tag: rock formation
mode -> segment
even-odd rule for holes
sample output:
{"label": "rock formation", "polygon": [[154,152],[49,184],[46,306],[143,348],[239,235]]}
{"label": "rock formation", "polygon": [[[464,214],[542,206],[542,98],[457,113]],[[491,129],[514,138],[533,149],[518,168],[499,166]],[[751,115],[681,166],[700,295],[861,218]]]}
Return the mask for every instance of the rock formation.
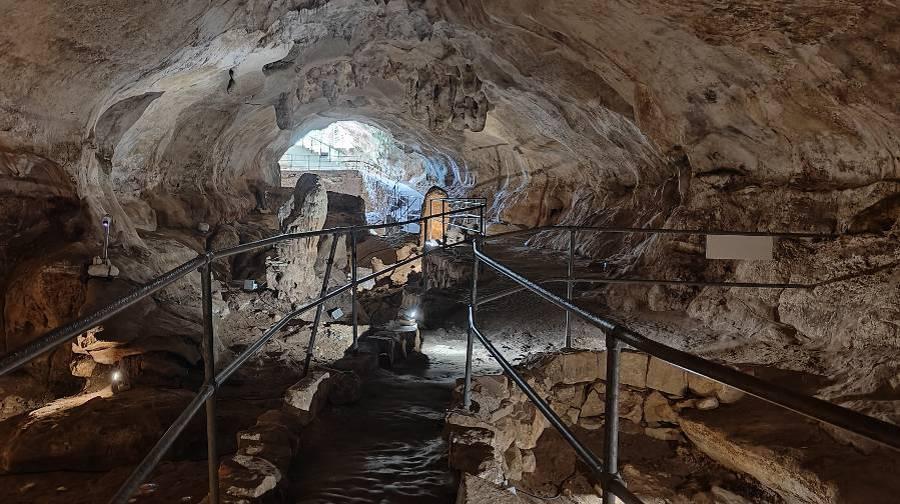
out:
{"label": "rock formation", "polygon": [[[425,159],[417,188],[435,187],[447,195],[486,198],[491,232],[557,224],[822,233],[823,238],[778,240],[772,262],[706,261],[702,236],[578,233],[578,259],[618,276],[706,282],[729,281],[804,284],[809,288],[744,289],[693,285],[605,285],[591,293],[597,305],[656,339],[733,364],[769,366],[823,377],[811,394],[898,423],[900,321],[900,101],[900,6],[889,0],[799,2],[676,0],[629,2],[507,0],[191,0],[171,2],[0,0],[0,73],[6,77],[0,93],[0,353],[7,353],[210,249],[233,246],[287,231],[312,230],[366,218],[358,199],[331,191],[310,175],[283,189],[277,160],[303,134],[340,120],[362,121],[392,134],[403,151]],[[183,387],[201,374],[199,275],[181,280],[0,382],[0,417],[14,416],[56,398],[103,389],[116,369],[135,385]],[[319,293],[330,241],[314,237],[219,261],[213,266],[218,355],[241,349],[266,326]],[[364,300],[362,322],[392,320],[405,295],[396,284],[421,273],[422,264],[411,263]],[[645,417],[651,390],[672,396],[704,388],[651,361],[639,387]],[[102,247],[100,218],[112,217],[110,257],[121,274],[113,279],[88,277],[87,266]],[[531,234],[526,249],[568,250],[568,235],[551,231]],[[377,249],[386,237],[368,237],[367,269],[404,259]],[[280,354],[294,356],[309,340],[309,327],[293,327]],[[347,244],[339,242],[331,285],[342,283],[347,271]],[[596,412],[603,387],[578,383],[578,391]],[[270,290],[249,296],[236,283],[251,279]],[[702,405],[729,403],[732,391],[716,391]],[[328,329],[346,340],[346,310]],[[435,283],[446,288],[461,278],[444,270]],[[417,245],[396,246],[408,258]],[[346,295],[328,306],[350,306]]]}

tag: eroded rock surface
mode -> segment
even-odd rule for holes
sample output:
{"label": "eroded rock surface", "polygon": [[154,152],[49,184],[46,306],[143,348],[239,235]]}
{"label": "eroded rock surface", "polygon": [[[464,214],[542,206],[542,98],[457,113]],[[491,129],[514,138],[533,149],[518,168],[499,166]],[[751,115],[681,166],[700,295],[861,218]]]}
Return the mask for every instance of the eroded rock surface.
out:
{"label": "eroded rock surface", "polygon": [[[746,398],[725,387],[657,361],[652,372],[669,380],[646,380],[648,359],[642,354],[625,352],[622,356],[622,377],[648,386],[623,385],[619,399],[621,464],[631,489],[644,499],[668,499],[673,502],[716,502],[733,498],[738,502],[802,502],[806,503],[889,502],[896,488],[875,483],[882,469],[890,470],[896,462],[892,452],[883,448],[864,454],[834,438],[814,422],[753,398]],[[472,389],[473,411],[453,410],[447,416],[451,465],[467,473],[466,488],[472,476],[486,481],[477,485],[517,487],[532,493],[576,495],[573,476],[578,473],[574,451],[524,397],[521,391],[502,375],[475,376]],[[517,368],[582,442],[600,454],[605,418],[605,384],[599,379],[603,352],[570,351],[542,356]],[[709,482],[730,481],[728,489]],[[589,485],[585,491],[587,497],[595,494]],[[680,394],[665,391],[679,386]],[[660,388],[648,388],[651,382]]]}

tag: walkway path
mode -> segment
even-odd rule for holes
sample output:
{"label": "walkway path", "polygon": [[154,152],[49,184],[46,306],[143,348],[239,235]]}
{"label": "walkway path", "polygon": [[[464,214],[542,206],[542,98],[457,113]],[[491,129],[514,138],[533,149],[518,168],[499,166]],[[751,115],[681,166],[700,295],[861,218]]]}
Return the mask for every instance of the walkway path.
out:
{"label": "walkway path", "polygon": [[292,494],[297,504],[449,504],[454,502],[457,488],[456,477],[447,465],[447,447],[442,435],[445,412],[450,403],[454,380],[461,375],[464,355],[436,342],[424,341],[423,352],[431,358],[429,363],[402,363],[393,371],[379,370],[364,381],[361,401],[353,405],[329,408],[304,436],[300,459],[294,466],[290,477]]}

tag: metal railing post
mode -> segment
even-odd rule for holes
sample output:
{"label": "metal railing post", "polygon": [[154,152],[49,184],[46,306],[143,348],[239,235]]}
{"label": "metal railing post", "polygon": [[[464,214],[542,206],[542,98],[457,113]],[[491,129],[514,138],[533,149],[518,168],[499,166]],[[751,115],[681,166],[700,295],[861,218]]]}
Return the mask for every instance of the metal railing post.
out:
{"label": "metal railing post", "polygon": [[351,281],[352,285],[351,292],[351,305],[352,331],[352,349],[355,351],[358,345],[358,311],[357,307],[358,299],[358,267],[357,244],[357,239],[355,230],[350,230],[351,244]]}
{"label": "metal railing post", "polygon": [[473,254],[471,293],[469,308],[469,316],[470,320],[467,333],[465,371],[463,397],[463,403],[466,410],[471,410],[471,392],[472,370],[473,346],[474,340],[473,327],[475,323],[475,315],[477,308],[477,290],[479,263],[478,257],[476,253],[477,249],[477,240],[473,240],[472,244]]}
{"label": "metal railing post", "polygon": [[[422,249],[423,253],[427,252],[428,244],[430,237],[430,221],[434,206],[434,201],[433,199],[428,202],[427,214],[424,223],[424,228]],[[423,296],[427,292],[429,287],[428,268],[427,254],[421,258],[421,269],[422,279],[421,283]]]}
{"label": "metal railing post", "polygon": [[486,236],[485,218],[484,217],[485,210],[484,205],[483,205],[479,207],[480,234],[482,238]]}
{"label": "metal railing post", "polygon": [[219,504],[218,459],[216,413],[215,357],[214,334],[212,314],[211,260],[206,263],[201,269],[201,276],[203,323],[204,336],[202,342],[202,349],[204,364],[204,385],[212,387],[212,392],[205,402],[206,410],[207,453],[208,463],[209,501],[212,504]]}
{"label": "metal railing post", "polygon": [[[573,298],[574,284],[573,280],[574,276],[574,263],[576,239],[576,230],[570,227],[569,234],[569,250],[567,270],[567,301],[572,302]],[[565,315],[565,348],[573,348],[572,339],[572,314],[570,310],[566,310]]]}
{"label": "metal railing post", "polygon": [[[445,246],[447,243],[447,226],[449,222],[449,216],[444,214],[441,218],[442,232],[442,241]],[[446,213],[447,204],[446,200],[441,200],[441,213]]]}
{"label": "metal railing post", "polygon": [[619,392],[620,343],[615,330],[607,332],[606,341],[606,380],[604,438],[604,471],[606,475],[603,486],[603,504],[614,504],[616,500],[608,482],[618,478],[618,441],[619,419],[619,404],[618,400]]}
{"label": "metal railing post", "polygon": [[[324,309],[324,304],[318,304],[312,327],[304,364],[304,368],[302,377],[307,377],[311,362],[314,352],[314,347],[318,329]],[[326,264],[322,286],[320,293],[320,298],[324,297],[327,293],[336,249],[337,241],[343,235],[337,234],[333,234],[329,255]]]}

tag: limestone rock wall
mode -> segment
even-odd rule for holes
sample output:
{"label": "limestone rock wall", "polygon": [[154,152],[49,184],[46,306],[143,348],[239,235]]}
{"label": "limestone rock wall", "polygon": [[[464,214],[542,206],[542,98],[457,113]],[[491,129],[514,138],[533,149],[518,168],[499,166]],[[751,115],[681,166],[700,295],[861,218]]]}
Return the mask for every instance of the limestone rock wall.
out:
{"label": "limestone rock wall", "polygon": [[[5,306],[14,303],[10,286],[32,283],[38,271],[16,267],[54,243],[78,243],[85,248],[70,260],[84,264],[99,246],[98,216],[108,213],[115,219],[113,244],[133,267],[163,272],[150,257],[176,234],[180,249],[203,250],[194,233],[199,223],[231,224],[267,203],[278,183],[278,158],[302,133],[340,119],[362,120],[389,131],[410,150],[426,156],[427,182],[446,187],[452,195],[486,196],[492,220],[511,227],[560,223],[801,230],[848,233],[849,252],[820,245],[794,255],[788,276],[821,276],[817,264],[837,260],[849,283],[826,288],[814,299],[786,292],[779,300],[728,293],[728,306],[714,305],[709,294],[665,289],[626,291],[632,305],[683,310],[703,321],[727,320],[742,332],[762,324],[766,335],[785,332],[814,348],[857,344],[896,347],[896,237],[900,207],[900,139],[897,135],[900,77],[899,6],[878,0],[722,3],[702,0],[627,2],[508,0],[224,0],[137,4],[123,0],[58,2],[0,0],[0,73],[10,76],[0,90],[0,193],[2,197],[0,285],[6,285]],[[664,241],[638,240],[619,250],[646,273],[698,272],[690,257],[662,263]],[[836,315],[839,323],[823,324],[832,302],[839,299],[863,310],[863,315]],[[6,342],[26,338],[18,323],[3,322]],[[595,237],[579,251],[599,258],[603,240]],[[564,248],[561,236],[537,238],[532,245]]]}

